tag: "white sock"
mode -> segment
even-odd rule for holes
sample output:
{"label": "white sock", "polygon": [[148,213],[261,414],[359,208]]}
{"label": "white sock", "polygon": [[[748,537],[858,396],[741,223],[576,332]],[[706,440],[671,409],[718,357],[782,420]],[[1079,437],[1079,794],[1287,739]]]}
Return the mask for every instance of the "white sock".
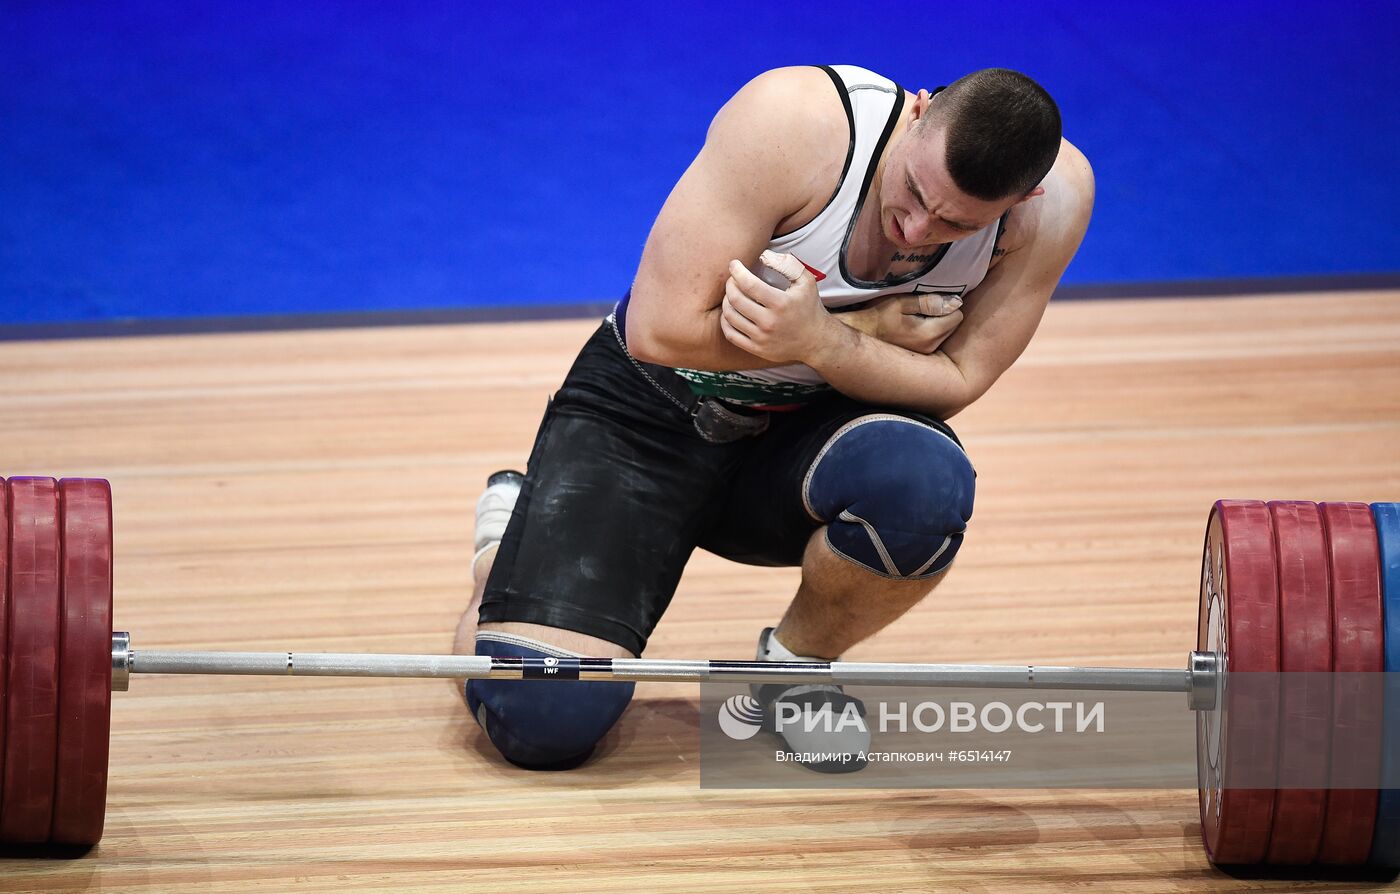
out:
{"label": "white sock", "polygon": [[822,658],[796,655],[779,641],[775,630],[768,635],[762,660],[777,661],[822,662],[828,660]]}

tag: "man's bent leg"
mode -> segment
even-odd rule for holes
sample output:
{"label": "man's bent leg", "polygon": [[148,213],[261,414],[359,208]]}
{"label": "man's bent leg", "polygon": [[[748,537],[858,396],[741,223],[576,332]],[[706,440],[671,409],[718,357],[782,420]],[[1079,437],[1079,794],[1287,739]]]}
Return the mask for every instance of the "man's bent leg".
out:
{"label": "man's bent leg", "polygon": [[[460,680],[455,681],[473,716],[503,757],[526,769],[571,769],[589,758],[595,746],[624,711],[633,693],[634,684],[558,683],[531,684],[515,681]],[[481,503],[477,504],[478,547],[472,562],[473,596],[458,625],[454,639],[453,653],[507,657],[535,657],[584,655],[602,657],[634,657],[631,652],[609,641],[568,630],[518,622],[479,623],[479,607],[498,550],[501,530],[482,531],[485,520],[503,529],[500,519],[484,519]],[[514,497],[508,493],[496,510],[513,511]]]}
{"label": "man's bent leg", "polygon": [[[633,694],[634,684],[460,680],[457,684],[473,716],[501,755],[512,763],[527,769],[570,769],[581,764],[624,711]],[[475,557],[473,598],[458,624],[453,653],[507,657],[534,657],[584,655],[599,657],[633,657],[630,652],[615,644],[572,631],[516,622],[478,623],[479,606],[496,550],[488,549]]]}
{"label": "man's bent leg", "polygon": [[[488,481],[488,487],[477,504],[475,542],[476,549],[471,565],[473,592],[468,605],[459,620],[454,636],[453,654],[474,655],[481,601],[510,516],[513,512],[523,476],[514,471],[496,472]],[[569,630],[536,624],[513,622],[498,622],[481,628],[541,640],[556,647],[594,657],[636,657],[633,653],[610,641]],[[464,692],[465,679],[454,681],[457,692]]]}
{"label": "man's bent leg", "polygon": [[958,553],[973,507],[976,475],[960,444],[944,424],[917,414],[869,409],[843,398],[776,422],[742,473],[719,524],[701,542],[702,546],[738,561],[772,565],[802,565],[803,574],[800,588],[778,628],[779,657],[785,650],[800,656],[832,658],[891,623],[935,588]]}
{"label": "man's bent leg", "polygon": [[837,555],[827,543],[826,528],[821,528],[811,536],[804,554],[801,584],[775,632],[780,643],[795,655],[835,659],[852,646],[873,635],[900,617],[931,592],[945,576],[944,571],[931,578],[903,580],[878,576]]}
{"label": "man's bent leg", "polygon": [[975,474],[960,445],[939,427],[902,415],[874,412],[849,421],[828,439],[804,478],[802,499],[810,515],[826,524],[810,537],[804,551],[802,584],[777,632],[778,641],[797,654],[833,657],[887,626],[933,590],[955,558],[972,512]]}
{"label": "man's bent leg", "polygon": [[[686,413],[649,383],[627,357],[611,327],[606,325],[588,342],[546,412],[498,549],[478,549],[476,597],[458,627],[456,648],[483,656],[540,658],[581,656],[620,657],[639,654],[671,598],[700,531],[717,509],[719,485],[734,462],[732,447],[703,442]],[[523,767],[563,769],[581,763],[622,712],[631,696],[633,685],[612,682],[472,680],[462,690],[474,716],[506,759]]]}
{"label": "man's bent leg", "polygon": [[[758,660],[829,660],[888,625],[935,588],[959,549],[972,508],[974,473],[958,442],[944,424],[918,415],[874,410],[840,398],[776,423],[758,452],[743,469],[737,489],[719,525],[701,543],[722,555],[757,564],[802,564],[802,582],[777,630],[765,630],[759,637]],[[781,722],[795,711],[829,710],[843,714],[864,708],[836,685],[768,685],[754,688],[774,729],[795,753],[819,756],[799,761],[822,772],[849,772],[865,765],[859,755],[869,746],[869,733],[860,723],[827,732]],[[821,758],[828,754],[841,754],[840,761]]]}
{"label": "man's bent leg", "polygon": [[[492,743],[507,761],[527,769],[570,769],[586,761],[595,746],[622,714],[633,695],[634,685],[602,682],[541,682],[461,680],[457,684],[471,712]],[[454,653],[508,657],[636,657],[618,644],[569,630],[519,622],[478,623],[479,604],[496,551],[490,550],[478,554],[474,568],[474,595],[456,630]]]}

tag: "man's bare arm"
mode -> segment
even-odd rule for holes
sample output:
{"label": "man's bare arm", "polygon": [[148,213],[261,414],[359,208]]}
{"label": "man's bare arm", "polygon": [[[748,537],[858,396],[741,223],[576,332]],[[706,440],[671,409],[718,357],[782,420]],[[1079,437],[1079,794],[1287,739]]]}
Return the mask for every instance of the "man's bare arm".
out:
{"label": "man's bare arm", "polygon": [[[711,124],[704,147],[668,197],[649,235],[629,300],[626,330],[629,350],[640,359],[671,366],[716,370],[752,369],[778,365],[734,346],[721,333],[719,318],[729,260],[739,258],[752,266],[780,223],[805,207],[815,193],[831,189],[822,179],[829,176],[828,123],[812,113],[813,95],[826,96],[840,109],[826,74],[814,69],[775,69],[752,80],[723,107]],[[838,136],[842,151],[848,138],[843,115]]]}

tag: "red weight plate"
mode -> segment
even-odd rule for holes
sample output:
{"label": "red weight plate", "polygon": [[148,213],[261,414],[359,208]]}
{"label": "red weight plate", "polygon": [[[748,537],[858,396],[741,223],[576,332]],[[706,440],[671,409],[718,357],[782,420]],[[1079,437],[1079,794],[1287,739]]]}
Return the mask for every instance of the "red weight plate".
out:
{"label": "red weight plate", "polygon": [[8,583],[9,545],[9,497],[5,479],[0,478],[0,809],[3,809],[3,780],[4,776],[6,729],[7,724],[8,636],[9,619],[8,615],[9,597]]}
{"label": "red weight plate", "polygon": [[1241,788],[1238,779],[1273,779],[1277,764],[1278,705],[1276,696],[1271,700],[1238,680],[1238,674],[1275,674],[1279,669],[1279,618],[1277,569],[1272,522],[1266,504],[1255,501],[1217,501],[1210,516],[1204,551],[1197,649],[1217,653],[1224,669],[1224,687],[1214,710],[1197,712],[1197,746],[1202,837],[1210,860],[1218,864],[1248,864],[1263,861],[1268,848],[1275,793],[1272,788]]}
{"label": "red weight plate", "polygon": [[1330,791],[1318,861],[1342,865],[1362,865],[1368,860],[1377,810],[1383,704],[1379,685],[1367,685],[1384,670],[1384,644],[1379,549],[1373,516],[1367,503],[1323,503],[1320,507],[1328,544],[1333,605],[1333,670],[1339,674],[1334,690]]}
{"label": "red weight plate", "polygon": [[1268,506],[1274,527],[1279,578],[1280,610],[1281,670],[1286,674],[1280,695],[1279,781],[1266,860],[1270,864],[1303,865],[1313,862],[1320,846],[1328,792],[1320,783],[1327,778],[1331,732],[1331,685],[1325,676],[1332,669],[1332,615],[1327,550],[1321,514],[1313,502],[1270,502]]}
{"label": "red weight plate", "polygon": [[90,846],[100,841],[104,823],[109,743],[111,692],[112,570],[111,488],[105,480],[67,479],[60,482],[63,559],[58,740],[55,795],[51,842]]}
{"label": "red weight plate", "polygon": [[51,478],[14,478],[8,482],[11,506],[10,531],[10,626],[9,635],[6,752],[0,808],[0,842],[38,843],[47,842],[51,826],[56,760],[60,578],[60,551],[57,485]]}

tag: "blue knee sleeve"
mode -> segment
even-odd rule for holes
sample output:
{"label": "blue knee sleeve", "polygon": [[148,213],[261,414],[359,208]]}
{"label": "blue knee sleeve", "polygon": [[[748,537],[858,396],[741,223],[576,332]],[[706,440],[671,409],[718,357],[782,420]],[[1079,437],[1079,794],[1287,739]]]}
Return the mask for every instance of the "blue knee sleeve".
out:
{"label": "blue knee sleeve", "polygon": [[947,569],[961,544],[973,508],[975,472],[960,446],[950,437],[927,423],[890,413],[859,417],[841,428],[826,444],[805,477],[803,495],[811,517],[827,525],[826,541],[837,554],[880,576],[902,579],[926,578]]}
{"label": "blue knee sleeve", "polygon": [[[597,743],[620,717],[634,693],[634,682],[468,680],[465,693],[468,707],[500,754],[510,762],[527,769],[572,769],[587,760]],[[475,654],[496,657],[549,657],[550,653],[514,643],[478,638]]]}

